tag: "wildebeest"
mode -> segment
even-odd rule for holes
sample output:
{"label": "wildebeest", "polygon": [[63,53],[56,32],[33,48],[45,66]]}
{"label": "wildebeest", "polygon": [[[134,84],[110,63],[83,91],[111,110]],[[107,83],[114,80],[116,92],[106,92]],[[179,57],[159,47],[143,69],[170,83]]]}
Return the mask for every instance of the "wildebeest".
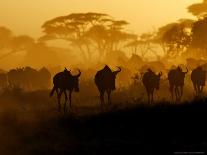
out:
{"label": "wildebeest", "polygon": [[160,81],[160,77],[162,76],[162,72],[161,72],[157,75],[150,69],[148,69],[148,71],[144,73],[142,80],[143,83],[146,89],[148,97],[148,103],[153,103],[154,101],[154,90],[157,89],[157,90],[159,89]]}
{"label": "wildebeest", "polygon": [[49,87],[51,79],[51,73],[47,69],[43,67],[42,69],[38,70],[34,69],[30,67],[24,67],[22,68],[12,69],[7,73],[8,77],[8,81],[10,88],[19,87],[26,90],[44,89],[50,88]]}
{"label": "wildebeest", "polygon": [[60,102],[62,93],[64,93],[65,97],[64,110],[65,113],[66,111],[66,104],[68,99],[67,94],[67,89],[69,92],[69,96],[70,108],[72,108],[71,99],[72,95],[71,97],[73,91],[78,92],[79,92],[79,78],[81,74],[81,72],[82,71],[78,70],[80,72],[76,75],[72,75],[70,71],[65,68],[66,69],[62,72],[56,74],[53,79],[53,83],[54,85],[52,91],[50,92],[50,96],[51,98],[56,90],[58,100],[59,112],[61,109],[61,104]]}
{"label": "wildebeest", "polygon": [[188,70],[186,67],[187,71],[185,72],[182,71],[182,70],[179,66],[175,69],[171,69],[168,74],[168,78],[170,87],[169,89],[172,97],[172,101],[174,102],[174,92],[175,94],[175,98],[176,96],[175,100],[176,102],[180,102],[182,97],[183,93],[184,82],[185,76],[188,72]]}
{"label": "wildebeest", "polygon": [[200,96],[201,95],[203,91],[203,87],[205,86],[206,76],[206,71],[203,70],[201,66],[198,66],[197,68],[193,70],[191,74],[191,79],[194,87],[195,93],[196,91],[196,96]]}
{"label": "wildebeest", "polygon": [[107,93],[108,97],[108,101],[109,105],[111,103],[111,99],[110,96],[112,91],[116,89],[115,84],[115,80],[118,73],[121,72],[121,68],[119,66],[117,71],[113,71],[106,65],[103,69],[97,72],[95,76],[95,83],[100,93],[101,106],[102,105],[104,104],[104,96],[105,92]]}
{"label": "wildebeest", "polygon": [[10,87],[13,88],[15,87],[24,88],[26,84],[25,84],[27,80],[25,78],[24,72],[24,68],[18,68],[14,69],[9,70],[8,74],[7,72],[8,78],[8,82]]}
{"label": "wildebeest", "polygon": [[41,68],[38,72],[38,79],[37,80],[39,84],[39,87],[42,89],[46,89],[50,87],[51,83],[51,74],[49,70],[46,68],[45,67]]}
{"label": "wildebeest", "polygon": [[7,74],[5,73],[0,73],[0,88],[6,88],[7,86]]}

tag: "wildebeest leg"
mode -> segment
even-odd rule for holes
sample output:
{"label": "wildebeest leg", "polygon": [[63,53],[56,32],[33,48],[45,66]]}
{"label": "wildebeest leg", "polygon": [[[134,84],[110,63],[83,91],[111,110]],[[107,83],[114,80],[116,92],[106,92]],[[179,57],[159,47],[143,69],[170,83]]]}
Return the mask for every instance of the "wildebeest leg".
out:
{"label": "wildebeest leg", "polygon": [[100,93],[100,95],[101,103],[104,104],[104,91]]}
{"label": "wildebeest leg", "polygon": [[175,86],[175,100],[177,103],[179,96],[179,91],[177,86]]}
{"label": "wildebeest leg", "polygon": [[183,94],[183,86],[180,86],[180,91],[179,102],[181,102]]}
{"label": "wildebeest leg", "polygon": [[51,98],[53,95],[55,90],[56,92],[57,90],[57,88],[53,87],[49,95]]}
{"label": "wildebeest leg", "polygon": [[69,91],[69,96],[70,108],[72,108],[72,91]]}
{"label": "wildebeest leg", "polygon": [[60,90],[60,92],[58,94],[58,110],[61,111],[61,97],[64,90]]}
{"label": "wildebeest leg", "polygon": [[195,87],[196,97],[195,95],[196,98],[199,97],[199,90],[200,90],[198,85],[196,83]]}
{"label": "wildebeest leg", "polygon": [[103,109],[104,101],[104,97],[105,91],[101,91],[100,89],[100,96],[101,106]]}
{"label": "wildebeest leg", "polygon": [[194,82],[193,84],[195,92],[195,95],[198,96],[198,93],[197,86]]}
{"label": "wildebeest leg", "polygon": [[196,93],[198,97],[200,93],[200,89],[199,85],[196,84]]}
{"label": "wildebeest leg", "polygon": [[200,93],[202,96],[204,86],[200,86]]}
{"label": "wildebeest leg", "polygon": [[148,104],[152,103],[151,102],[151,98],[150,100],[151,97],[150,90],[149,88],[146,88],[148,100]]}
{"label": "wildebeest leg", "polygon": [[149,105],[150,103],[150,93],[148,89],[147,90],[148,102]]}
{"label": "wildebeest leg", "polygon": [[59,93],[58,89],[55,90],[58,97]]}
{"label": "wildebeest leg", "polygon": [[107,90],[108,100],[108,104],[111,104],[111,90]]}
{"label": "wildebeest leg", "polygon": [[152,89],[151,96],[151,103],[154,103],[154,89]]}
{"label": "wildebeest leg", "polygon": [[64,108],[64,113],[66,113],[66,107],[67,101],[68,99],[66,90],[64,90],[65,99]]}
{"label": "wildebeest leg", "polygon": [[181,100],[183,92],[183,87],[181,86],[179,87],[178,88],[178,102],[181,102]]}
{"label": "wildebeest leg", "polygon": [[199,85],[198,86],[198,96],[201,97],[203,90],[203,86]]}
{"label": "wildebeest leg", "polygon": [[170,90],[171,95],[172,103],[174,102],[174,86],[170,86],[169,90]]}

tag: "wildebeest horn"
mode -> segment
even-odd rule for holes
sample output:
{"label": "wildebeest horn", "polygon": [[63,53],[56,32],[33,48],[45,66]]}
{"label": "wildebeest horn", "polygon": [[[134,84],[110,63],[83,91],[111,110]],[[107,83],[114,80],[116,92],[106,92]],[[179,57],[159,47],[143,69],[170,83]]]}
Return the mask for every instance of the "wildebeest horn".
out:
{"label": "wildebeest horn", "polygon": [[119,74],[117,73],[121,72],[121,67],[118,67],[117,65],[118,70],[113,72],[115,74]]}
{"label": "wildebeest horn", "polygon": [[117,68],[120,69],[116,72],[121,72],[121,67],[117,66]]}
{"label": "wildebeest horn", "polygon": [[79,71],[78,75],[75,75],[75,77],[80,77],[81,73],[81,72],[78,68],[78,73]]}
{"label": "wildebeest horn", "polygon": [[162,72],[161,72],[157,75],[161,77],[162,76]]}
{"label": "wildebeest horn", "polygon": [[65,66],[65,71],[67,71],[71,72],[71,70],[68,70]]}

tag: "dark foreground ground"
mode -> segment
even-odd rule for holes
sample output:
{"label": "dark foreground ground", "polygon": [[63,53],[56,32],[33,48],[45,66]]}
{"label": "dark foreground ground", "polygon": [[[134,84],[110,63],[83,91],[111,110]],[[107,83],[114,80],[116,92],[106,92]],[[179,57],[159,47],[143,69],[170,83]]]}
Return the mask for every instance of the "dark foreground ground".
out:
{"label": "dark foreground ground", "polygon": [[[116,108],[117,106],[110,108],[103,113],[94,108],[85,108],[85,110],[90,110],[94,112],[81,115],[78,115],[76,110],[64,116],[55,111],[56,105],[50,103],[54,101],[48,100],[48,92],[41,96],[37,99],[34,94],[18,97],[18,101],[7,103],[7,99],[1,99],[1,106],[4,110],[0,114],[0,154],[39,155],[43,154],[48,155],[59,154],[57,155],[70,154],[82,154],[86,155],[101,154],[150,154],[160,153],[171,154],[202,154],[207,151],[207,100],[204,100],[191,103],[185,103],[178,105],[169,105],[169,103],[165,103],[155,106],[140,105],[139,103],[133,105],[128,108]],[[32,98],[28,106],[22,106],[21,101],[28,102],[26,101]],[[9,105],[11,106],[4,106],[3,103]],[[49,106],[52,108],[45,108]],[[12,107],[19,107],[17,108],[10,108]]]}

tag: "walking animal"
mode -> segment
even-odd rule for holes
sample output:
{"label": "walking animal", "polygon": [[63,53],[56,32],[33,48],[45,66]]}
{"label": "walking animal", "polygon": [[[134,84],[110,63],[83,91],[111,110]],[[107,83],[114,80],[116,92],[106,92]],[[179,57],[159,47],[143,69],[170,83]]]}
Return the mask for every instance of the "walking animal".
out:
{"label": "walking animal", "polygon": [[160,72],[157,76],[151,69],[147,69],[149,70],[145,73],[144,74],[142,80],[143,84],[145,87],[147,92],[148,98],[148,103],[153,103],[154,101],[154,91],[155,89],[159,90],[160,81],[161,75],[162,77],[162,72]]}
{"label": "walking animal", "polygon": [[65,68],[66,69],[62,72],[56,74],[53,79],[53,83],[54,85],[52,91],[50,92],[50,96],[51,98],[56,90],[58,100],[59,112],[61,109],[61,102],[60,104],[61,98],[63,92],[65,96],[64,110],[64,114],[66,111],[66,104],[68,99],[67,92],[68,90],[69,92],[69,96],[70,108],[72,108],[72,91],[79,92],[79,78],[81,74],[81,72],[82,71],[78,70],[80,72],[76,75],[72,75],[70,71],[69,71]]}
{"label": "walking animal", "polygon": [[0,89],[5,88],[7,87],[8,83],[7,78],[7,74],[5,73],[0,73]]}
{"label": "walking animal", "polygon": [[185,76],[188,72],[188,70],[186,67],[187,71],[185,72],[184,73],[180,67],[175,68],[177,69],[173,69],[169,71],[168,76],[169,83],[170,87],[169,89],[172,97],[172,101],[174,102],[174,93],[175,95],[175,102],[180,102],[182,97],[183,93],[184,82]]}
{"label": "walking animal", "polygon": [[204,86],[205,86],[206,76],[206,71],[203,70],[201,66],[198,66],[197,68],[193,70],[191,74],[191,78],[194,88],[196,95],[197,96],[198,96],[202,95]]}
{"label": "walking animal", "polygon": [[108,103],[111,104],[111,92],[115,90],[116,88],[115,83],[116,77],[119,72],[121,72],[121,68],[119,66],[117,71],[113,71],[106,65],[103,69],[97,72],[95,76],[95,83],[100,93],[101,106],[102,105],[104,104],[104,96],[105,92],[107,93],[108,97]]}

